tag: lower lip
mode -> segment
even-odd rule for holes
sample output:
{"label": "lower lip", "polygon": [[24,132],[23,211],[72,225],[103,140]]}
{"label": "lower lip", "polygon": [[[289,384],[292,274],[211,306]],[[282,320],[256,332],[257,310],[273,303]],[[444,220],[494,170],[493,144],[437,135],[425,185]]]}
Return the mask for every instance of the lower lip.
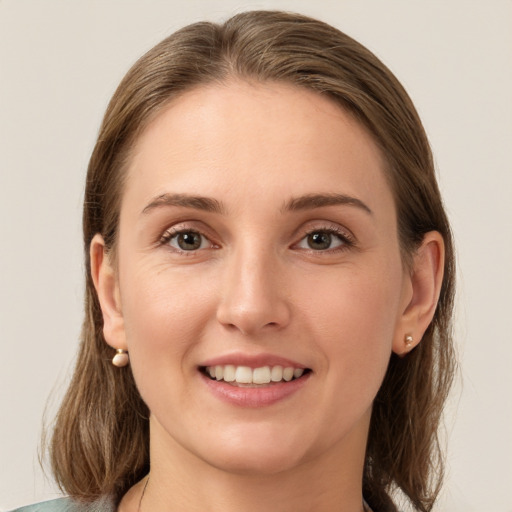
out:
{"label": "lower lip", "polygon": [[240,387],[221,381],[214,380],[205,375],[201,374],[202,379],[208,387],[211,393],[222,401],[241,407],[246,407],[255,408],[268,406],[284,400],[297,392],[306,384],[310,376],[310,372],[301,377],[288,382],[278,382],[267,386],[251,387]]}

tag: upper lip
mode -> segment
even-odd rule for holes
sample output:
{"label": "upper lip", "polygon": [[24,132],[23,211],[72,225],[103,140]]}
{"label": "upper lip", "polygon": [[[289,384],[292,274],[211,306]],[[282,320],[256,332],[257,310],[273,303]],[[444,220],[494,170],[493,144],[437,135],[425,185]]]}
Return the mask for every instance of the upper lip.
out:
{"label": "upper lip", "polygon": [[242,353],[232,353],[219,356],[206,360],[199,365],[200,367],[221,366],[229,365],[240,366],[244,366],[252,368],[257,368],[267,366],[280,366],[306,369],[308,367],[296,361],[276,355],[261,353],[263,354],[250,355]]}

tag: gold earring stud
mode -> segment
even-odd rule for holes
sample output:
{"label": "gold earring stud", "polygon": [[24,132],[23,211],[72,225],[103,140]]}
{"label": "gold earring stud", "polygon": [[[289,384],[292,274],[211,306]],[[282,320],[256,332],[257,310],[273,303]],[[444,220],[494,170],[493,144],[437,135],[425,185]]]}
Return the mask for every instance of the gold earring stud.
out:
{"label": "gold earring stud", "polygon": [[124,367],[128,365],[129,363],[129,357],[128,352],[122,349],[117,349],[115,354],[112,360],[112,364],[117,367]]}

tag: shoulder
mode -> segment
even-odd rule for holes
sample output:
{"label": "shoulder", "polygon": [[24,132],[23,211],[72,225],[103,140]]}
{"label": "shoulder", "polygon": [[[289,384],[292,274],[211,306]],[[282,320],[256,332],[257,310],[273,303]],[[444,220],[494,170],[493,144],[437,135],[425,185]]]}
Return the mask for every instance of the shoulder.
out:
{"label": "shoulder", "polygon": [[66,497],[34,504],[15,509],[10,512],[115,512],[115,507],[110,499],[104,499],[90,503],[81,503]]}

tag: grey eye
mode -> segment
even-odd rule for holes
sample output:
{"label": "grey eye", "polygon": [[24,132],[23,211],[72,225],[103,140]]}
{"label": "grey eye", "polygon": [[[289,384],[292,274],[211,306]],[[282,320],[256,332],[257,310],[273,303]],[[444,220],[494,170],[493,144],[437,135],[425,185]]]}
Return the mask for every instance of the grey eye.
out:
{"label": "grey eye", "polygon": [[194,231],[184,231],[175,234],[170,238],[169,243],[170,246],[183,251],[192,251],[205,248],[210,245],[208,239],[199,233]]}
{"label": "grey eye", "polygon": [[322,251],[342,246],[345,242],[338,234],[323,230],[317,230],[319,231],[314,231],[308,234],[299,242],[298,247],[317,251]]}
{"label": "grey eye", "polygon": [[308,245],[311,249],[318,250],[322,250],[330,248],[332,240],[332,236],[330,233],[322,232],[315,232],[317,233],[312,233],[308,235],[307,240]]}

